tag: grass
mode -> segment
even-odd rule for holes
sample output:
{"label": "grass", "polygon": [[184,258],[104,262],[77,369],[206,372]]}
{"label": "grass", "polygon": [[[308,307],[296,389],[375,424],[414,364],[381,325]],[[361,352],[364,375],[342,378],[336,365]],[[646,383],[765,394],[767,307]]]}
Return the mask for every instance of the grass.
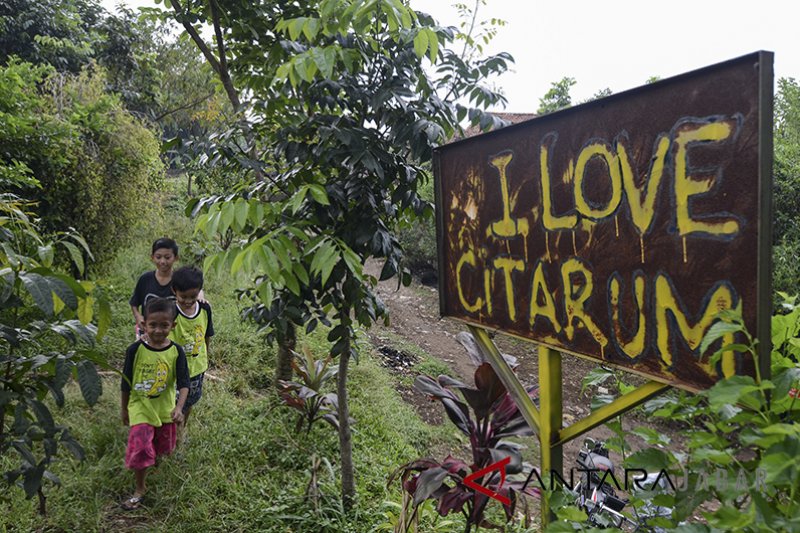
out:
{"label": "grass", "polygon": [[378,509],[386,499],[399,499],[399,486],[385,488],[387,476],[399,465],[421,455],[447,434],[423,424],[393,390],[390,379],[372,359],[363,357],[353,368],[349,385],[354,426],[354,461],[356,465],[358,501],[355,512],[347,514],[339,509],[337,479],[320,472],[323,503],[318,511],[304,498],[312,455],[325,457],[335,466],[338,462],[338,442],[336,434],[325,424],[317,424],[308,435],[294,433],[295,413],[279,405],[273,394],[252,391],[243,394],[227,382],[207,381],[205,395],[189,426],[190,443],[164,462],[148,477],[147,509],[125,514],[117,505],[132,490],[132,476],[122,468],[127,429],[119,423],[119,396],[116,379],[106,379],[102,400],[92,409],[82,405],[76,386],[69,388],[67,406],[60,414],[86,449],[87,459],[82,465],[64,461],[54,468],[65,484],[58,490],[49,490],[49,517],[40,519],[35,513],[34,501],[24,501],[20,490],[15,492],[11,504],[15,513],[3,513],[0,524],[11,529],[34,530],[98,531],[107,529],[192,531],[203,530],[249,531],[368,531],[377,525]]}
{"label": "grass", "polygon": [[[127,430],[119,421],[119,379],[112,375],[104,377],[104,393],[93,408],[86,407],[75,384],[68,385],[66,406],[61,410],[51,405],[58,423],[68,426],[87,452],[83,463],[64,458],[52,467],[63,483],[61,487],[47,486],[48,516],[36,515],[35,501],[25,500],[22,490],[8,490],[10,501],[0,507],[0,531],[169,531],[364,532],[376,530],[385,520],[386,501],[400,501],[400,486],[385,487],[387,478],[399,465],[428,454],[428,450],[459,446],[450,426],[430,427],[396,393],[394,377],[379,366],[369,344],[364,342],[358,364],[352,364],[349,384],[357,491],[356,506],[347,513],[339,505],[338,436],[326,423],[316,424],[309,434],[294,432],[296,413],[280,405],[270,385],[276,355],[253,325],[240,320],[241,303],[234,297],[234,289],[246,279],[217,273],[206,278],[206,294],[213,307],[216,334],[211,346],[211,372],[218,380],[206,380],[203,399],[193,412],[187,445],[165,460],[148,476],[149,489],[143,510],[123,512],[118,504],[133,491],[133,475],[123,467]],[[160,235],[174,236],[184,249],[191,238],[191,224],[180,212],[180,202],[169,201],[162,217],[137,228],[138,240],[123,247],[101,272],[103,286],[114,302],[112,328],[99,347],[113,366],[120,366],[125,347],[133,340],[132,318],[127,301],[137,276],[150,267],[149,244]],[[314,456],[330,461],[333,475],[324,466],[317,472],[321,497],[317,506],[306,495]],[[298,339],[321,358],[329,349],[323,329]],[[447,368],[425,354],[421,365],[426,372],[437,373]],[[0,457],[0,470],[14,468],[16,456]],[[463,519],[456,517],[452,531],[463,531]],[[171,179],[173,194],[184,186]]]}

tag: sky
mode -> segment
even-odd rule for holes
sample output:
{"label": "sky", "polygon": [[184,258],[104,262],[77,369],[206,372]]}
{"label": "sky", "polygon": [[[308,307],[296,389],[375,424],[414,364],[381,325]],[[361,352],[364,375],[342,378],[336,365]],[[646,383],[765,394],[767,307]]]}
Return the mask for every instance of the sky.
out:
{"label": "sky", "polygon": [[[605,87],[617,92],[643,85],[652,76],[666,78],[760,50],[775,51],[775,77],[800,77],[800,32],[797,25],[800,18],[800,3],[790,0],[672,0],[666,3],[643,0],[564,0],[544,2],[536,0],[488,0],[479,8],[478,19],[498,18],[507,21],[490,45],[488,53],[509,52],[516,59],[512,70],[495,81],[509,100],[505,111],[524,113],[537,111],[539,100],[553,83],[568,75],[578,81],[571,91],[573,102],[581,102]],[[457,25],[460,20],[451,0],[410,0],[413,8],[430,13],[442,25]],[[124,0],[130,6],[154,5],[153,0]],[[101,0],[105,8],[111,8],[120,0]],[[470,4],[475,0],[458,0]]]}
{"label": "sky", "polygon": [[[769,0],[672,0],[668,2],[641,0],[611,0],[607,1],[565,0],[544,2],[536,0],[488,0],[480,9],[478,18],[496,17],[508,21],[491,45],[493,51],[509,51],[515,58],[514,71],[499,78],[498,85],[503,88],[509,101],[507,110],[514,112],[534,112],[551,83],[568,76],[578,80],[571,92],[574,102],[584,100],[603,88],[617,92],[643,85],[650,76],[669,77],[760,50],[775,51],[775,77],[800,77],[800,34],[797,23],[800,13],[800,2]],[[458,20],[449,0],[413,0],[412,5],[418,10],[426,11],[442,23],[453,24]]]}

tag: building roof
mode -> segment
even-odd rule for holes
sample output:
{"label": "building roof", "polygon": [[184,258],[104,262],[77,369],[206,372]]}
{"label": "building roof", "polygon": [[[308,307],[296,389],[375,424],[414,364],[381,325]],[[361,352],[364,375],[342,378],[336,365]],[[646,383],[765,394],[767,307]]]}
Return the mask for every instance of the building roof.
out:
{"label": "building roof", "polygon": [[[532,113],[510,113],[502,112],[500,113],[490,113],[494,116],[511,123],[514,124],[535,118],[539,115]],[[479,126],[471,126],[465,130],[465,134],[463,138],[469,138],[482,133]]]}

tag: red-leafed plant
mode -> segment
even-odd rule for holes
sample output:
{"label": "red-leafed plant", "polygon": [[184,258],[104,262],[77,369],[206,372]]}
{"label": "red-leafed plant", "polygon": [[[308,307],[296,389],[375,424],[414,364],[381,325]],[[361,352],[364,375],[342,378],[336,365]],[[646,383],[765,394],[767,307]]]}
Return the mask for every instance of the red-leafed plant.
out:
{"label": "red-leafed plant", "polygon": [[[511,458],[505,470],[509,476],[502,480],[499,471],[495,470],[476,482],[511,501],[503,505],[507,520],[512,519],[518,501],[522,495],[538,496],[538,488],[526,486],[526,480],[533,467],[522,462],[521,445],[502,440],[509,437],[527,436],[533,433],[511,397],[489,363],[484,362],[476,369],[474,389],[455,379],[441,374],[436,380],[423,374],[415,380],[415,389],[442,403],[449,418],[461,432],[469,437],[472,451],[471,464],[448,455],[443,461],[420,459],[408,463],[395,470],[388,483],[400,476],[403,488],[411,497],[406,499],[414,509],[410,514],[412,518],[418,506],[427,499],[436,500],[439,514],[444,516],[455,510],[463,513],[467,521],[467,533],[475,526],[491,527],[484,519],[484,512],[490,498],[467,486],[464,481],[469,475],[506,458]],[[538,391],[534,388],[528,388],[528,395],[536,400]]]}
{"label": "red-leafed plant", "polygon": [[307,434],[311,429],[313,424],[318,420],[326,421],[338,430],[339,426],[337,393],[323,393],[322,390],[326,383],[337,375],[336,367],[329,366],[331,362],[330,356],[323,360],[315,359],[308,348],[304,347],[304,357],[294,351],[292,367],[299,381],[291,381],[279,380],[279,394],[284,404],[300,411],[295,430],[299,431],[305,425]]}

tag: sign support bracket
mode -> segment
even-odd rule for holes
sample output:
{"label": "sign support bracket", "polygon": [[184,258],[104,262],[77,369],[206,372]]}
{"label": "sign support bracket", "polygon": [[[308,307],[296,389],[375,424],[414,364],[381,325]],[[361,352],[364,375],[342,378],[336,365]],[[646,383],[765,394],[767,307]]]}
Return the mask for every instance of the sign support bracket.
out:
{"label": "sign support bracket", "polygon": [[[505,360],[485,329],[471,324],[470,329],[480,350],[490,363],[518,407],[523,417],[538,436],[540,447],[540,466],[543,479],[549,479],[550,472],[557,472],[563,479],[563,444],[628,411],[669,389],[670,385],[655,381],[651,381],[625,394],[567,427],[563,428],[563,386],[561,362],[561,353],[549,347],[539,346],[539,386],[540,408],[536,407],[516,375]],[[543,489],[541,504],[542,528],[556,519],[550,508],[550,491]]]}

